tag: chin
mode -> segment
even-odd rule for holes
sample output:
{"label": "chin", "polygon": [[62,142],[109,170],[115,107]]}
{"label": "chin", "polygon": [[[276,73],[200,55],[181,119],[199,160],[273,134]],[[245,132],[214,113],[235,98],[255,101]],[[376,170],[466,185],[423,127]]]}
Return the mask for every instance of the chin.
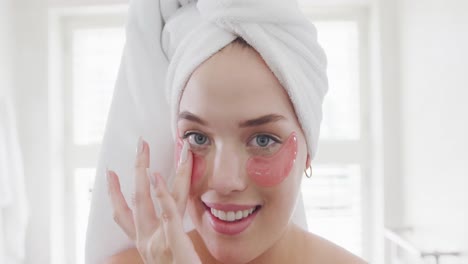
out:
{"label": "chin", "polygon": [[[243,264],[251,262],[259,257],[280,238],[280,235],[274,235],[266,230],[277,230],[281,229],[281,219],[277,219],[276,224],[272,226],[271,218],[264,214],[268,208],[264,206],[255,204],[251,213],[244,218],[228,223],[217,218],[210,210],[208,206],[197,199],[191,199],[187,209],[198,234],[204,243],[211,256],[223,264]],[[284,226],[288,225],[286,220]]]}
{"label": "chin", "polygon": [[257,257],[248,251],[248,249],[241,246],[240,247],[231,245],[227,245],[222,243],[218,243],[212,247],[208,247],[208,249],[214,258],[220,262],[224,264],[244,264],[250,262]]}
{"label": "chin", "polygon": [[262,249],[258,243],[252,242],[256,240],[249,231],[234,237],[217,233],[210,229],[211,227],[203,225],[196,229],[197,230],[205,244],[206,248],[214,259],[224,264],[243,264],[248,263],[257,258],[262,253]]}

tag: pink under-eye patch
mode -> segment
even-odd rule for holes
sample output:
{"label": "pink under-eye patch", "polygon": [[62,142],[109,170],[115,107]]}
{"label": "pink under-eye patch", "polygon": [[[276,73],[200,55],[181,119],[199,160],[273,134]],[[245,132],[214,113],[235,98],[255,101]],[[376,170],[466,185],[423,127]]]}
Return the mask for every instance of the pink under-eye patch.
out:
{"label": "pink under-eye patch", "polygon": [[[296,160],[298,147],[297,138],[295,132],[293,132],[284,143],[282,147],[274,154],[268,157],[260,156],[254,156],[248,159],[246,166],[247,170],[247,173],[252,180],[259,185],[265,187],[271,187],[279,184],[288,177]],[[192,186],[201,180],[206,170],[206,160],[201,156],[193,153],[193,162],[191,180]],[[183,141],[180,137],[177,141],[175,156],[176,166],[177,166],[181,153],[183,145]]]}
{"label": "pink under-eye patch", "polygon": [[271,156],[266,157],[260,156],[252,156],[247,162],[247,172],[251,179],[259,185],[265,187],[271,187],[279,184],[288,177],[292,169],[296,159],[298,146],[295,131],[288,138],[280,149],[276,153]]}

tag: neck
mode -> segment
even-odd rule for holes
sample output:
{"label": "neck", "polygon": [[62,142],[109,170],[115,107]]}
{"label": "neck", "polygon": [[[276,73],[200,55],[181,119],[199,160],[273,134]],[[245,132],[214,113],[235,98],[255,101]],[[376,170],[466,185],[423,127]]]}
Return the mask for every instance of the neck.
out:
{"label": "neck", "polygon": [[290,223],[280,238],[266,251],[258,257],[252,261],[247,264],[255,264],[288,263],[293,263],[290,258],[289,258],[296,248],[298,235],[300,230],[294,223]]}

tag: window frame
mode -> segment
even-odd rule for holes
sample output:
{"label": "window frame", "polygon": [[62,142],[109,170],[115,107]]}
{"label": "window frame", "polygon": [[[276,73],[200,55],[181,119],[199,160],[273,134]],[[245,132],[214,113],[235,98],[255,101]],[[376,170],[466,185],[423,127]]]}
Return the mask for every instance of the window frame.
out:
{"label": "window frame", "polygon": [[360,106],[360,132],[359,140],[336,140],[330,139],[324,140],[320,140],[318,153],[313,163],[317,165],[340,164],[348,165],[353,164],[359,164],[361,169],[361,207],[362,213],[361,217],[362,221],[361,225],[362,235],[362,257],[369,260],[372,256],[372,249],[371,245],[376,238],[369,227],[373,225],[375,221],[375,213],[371,204],[372,194],[370,191],[372,184],[370,177],[372,170],[371,147],[372,133],[371,129],[372,125],[371,108],[370,101],[371,96],[369,58],[370,58],[369,47],[369,9],[367,6],[333,7],[328,7],[309,5],[300,5],[303,12],[313,21],[321,22],[334,21],[348,21],[355,22],[357,26],[358,36],[359,58],[359,72],[358,81]]}
{"label": "window frame", "polygon": [[52,264],[66,263],[77,264],[75,217],[74,207],[69,205],[75,203],[74,176],[75,169],[82,168],[96,168],[100,147],[100,143],[77,146],[73,144],[73,95],[72,64],[72,44],[73,30],[87,28],[112,28],[125,26],[128,5],[117,4],[107,6],[88,6],[64,8],[52,8],[48,9],[49,47],[49,97],[50,101],[49,114],[51,121],[51,136],[54,140],[51,144],[52,153],[51,162],[52,171],[51,180],[51,227],[51,240],[50,255]]}

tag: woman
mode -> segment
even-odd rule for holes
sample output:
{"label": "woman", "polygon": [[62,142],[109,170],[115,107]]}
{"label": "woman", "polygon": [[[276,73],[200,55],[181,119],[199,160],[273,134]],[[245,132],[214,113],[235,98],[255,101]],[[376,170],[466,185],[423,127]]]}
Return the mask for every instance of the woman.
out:
{"label": "woman", "polygon": [[[304,171],[311,163],[310,143],[296,114],[298,105],[293,104],[289,94],[257,51],[239,38],[201,64],[191,75],[181,95],[177,113],[178,167],[171,193],[159,174],[147,175],[150,157],[149,145],[143,141],[139,142],[135,171],[136,178],[135,207],[134,212],[129,208],[120,190],[117,174],[111,170],[108,174],[109,188],[116,221],[129,237],[136,241],[137,249],[129,249],[110,258],[107,263],[323,263],[365,263],[364,261],[330,242],[300,228],[291,221]],[[186,234],[181,226],[186,207],[196,229]],[[154,212],[150,188],[154,189],[161,212]]]}

